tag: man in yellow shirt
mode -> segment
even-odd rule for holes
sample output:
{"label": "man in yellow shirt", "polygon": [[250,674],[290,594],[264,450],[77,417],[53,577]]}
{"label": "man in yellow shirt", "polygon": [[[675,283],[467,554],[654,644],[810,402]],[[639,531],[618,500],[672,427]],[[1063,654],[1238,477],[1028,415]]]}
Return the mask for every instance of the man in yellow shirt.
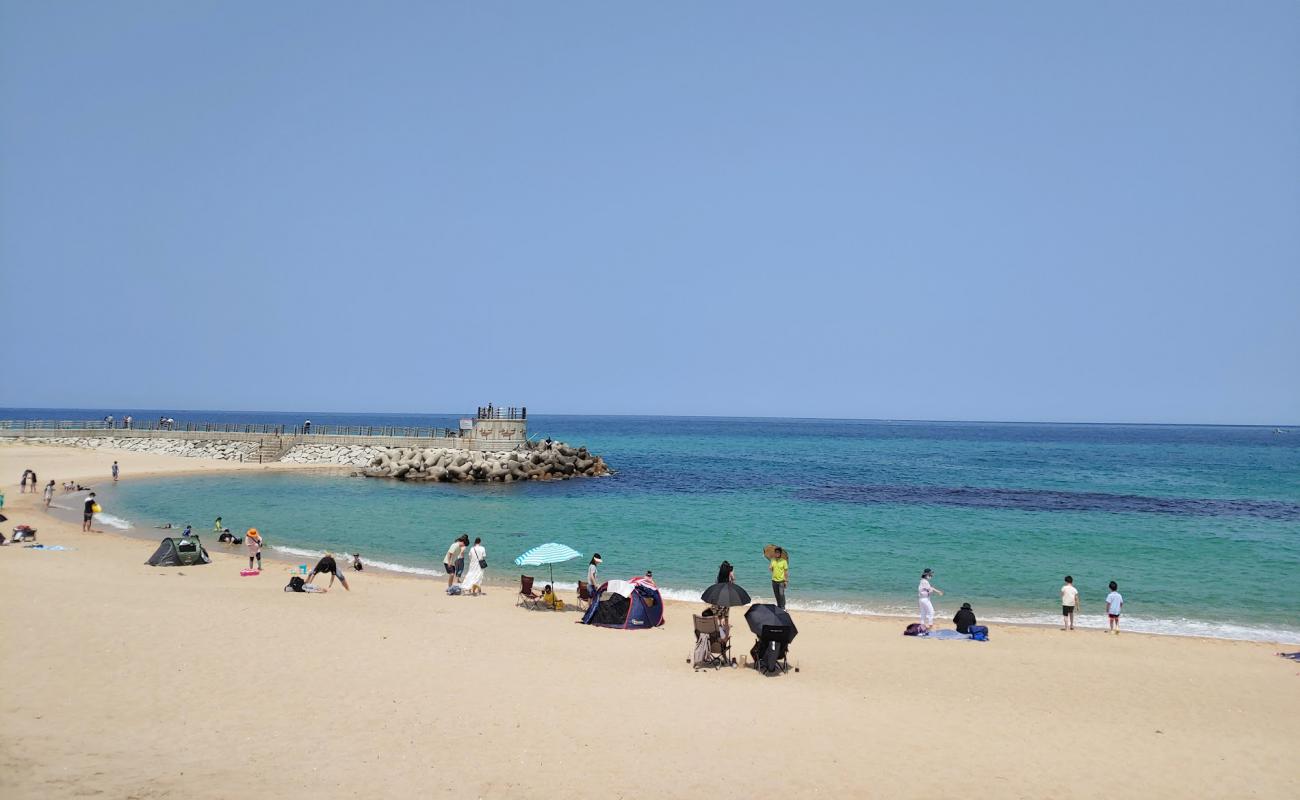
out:
{"label": "man in yellow shirt", "polygon": [[777,604],[781,608],[785,608],[786,600],[785,596],[789,577],[789,566],[785,551],[778,546],[774,551],[774,556],[769,563],[769,569],[771,573],[773,591]]}

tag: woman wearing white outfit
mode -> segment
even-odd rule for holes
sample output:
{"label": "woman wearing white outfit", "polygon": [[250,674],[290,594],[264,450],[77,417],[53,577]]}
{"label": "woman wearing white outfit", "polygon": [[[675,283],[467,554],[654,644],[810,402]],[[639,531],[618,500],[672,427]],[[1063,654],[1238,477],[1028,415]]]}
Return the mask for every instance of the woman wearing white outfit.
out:
{"label": "woman wearing white outfit", "polygon": [[481,594],[481,588],[486,562],[486,550],[481,542],[481,538],[476,538],[473,545],[465,554],[465,572],[461,583],[462,587],[472,595]]}
{"label": "woman wearing white outfit", "polygon": [[933,571],[928,568],[923,571],[918,588],[918,597],[920,613],[920,623],[928,630],[932,628],[935,612],[930,598],[932,594],[944,595],[943,591],[931,585],[929,580],[933,575]]}

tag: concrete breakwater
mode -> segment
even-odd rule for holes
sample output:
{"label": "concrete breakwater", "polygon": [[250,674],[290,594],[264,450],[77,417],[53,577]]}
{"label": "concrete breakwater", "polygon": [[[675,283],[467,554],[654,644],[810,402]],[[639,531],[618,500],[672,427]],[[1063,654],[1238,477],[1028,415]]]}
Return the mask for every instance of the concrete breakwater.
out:
{"label": "concrete breakwater", "polygon": [[[602,476],[612,472],[602,458],[583,447],[575,448],[560,442],[526,442],[508,450],[482,450],[462,448],[418,446],[386,446],[358,442],[359,436],[340,442],[302,442],[303,437],[214,438],[221,434],[176,432],[173,436],[142,435],[40,436],[3,436],[0,441],[51,446],[112,449],[187,457],[252,462],[336,465],[359,468],[365,476],[413,480],[457,482],[484,481],[558,480],[581,476]],[[366,437],[371,443],[381,437]]]}
{"label": "concrete breakwater", "polygon": [[442,448],[398,448],[375,456],[363,472],[367,477],[386,477],[404,480],[439,481],[443,482],[488,481],[561,480],[574,477],[608,475],[611,471],[602,458],[589,452],[586,447],[574,448],[560,442],[529,442],[517,449],[508,451],[470,451]]}

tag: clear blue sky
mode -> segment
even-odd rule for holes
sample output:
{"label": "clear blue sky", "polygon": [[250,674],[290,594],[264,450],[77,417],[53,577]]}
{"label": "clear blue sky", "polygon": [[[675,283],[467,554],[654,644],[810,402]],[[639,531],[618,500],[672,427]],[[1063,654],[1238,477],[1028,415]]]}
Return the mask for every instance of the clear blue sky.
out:
{"label": "clear blue sky", "polygon": [[407,411],[470,409],[489,400],[551,413],[617,412],[948,419],[1300,423],[1300,5],[1294,2],[908,3],[23,2],[0,0],[0,268],[9,321],[0,405]]}

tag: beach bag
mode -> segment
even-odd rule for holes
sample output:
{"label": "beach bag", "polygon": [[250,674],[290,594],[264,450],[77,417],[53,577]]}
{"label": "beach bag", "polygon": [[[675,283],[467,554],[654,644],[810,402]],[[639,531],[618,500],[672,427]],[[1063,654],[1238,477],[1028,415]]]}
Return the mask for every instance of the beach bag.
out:
{"label": "beach bag", "polygon": [[299,576],[294,576],[290,578],[289,582],[283,590],[287,592],[305,592],[304,588],[305,582],[303,578]]}
{"label": "beach bag", "polygon": [[450,587],[446,590],[447,594],[452,595],[458,595],[462,594],[463,589],[459,584],[455,584]]}
{"label": "beach bag", "polygon": [[904,635],[907,636],[920,636],[926,634],[926,629],[921,623],[912,623],[905,628]]}
{"label": "beach bag", "polygon": [[708,663],[711,659],[711,655],[709,639],[707,634],[701,633],[697,635],[697,642],[694,649],[693,656],[693,662],[694,666],[699,667]]}
{"label": "beach bag", "polygon": [[973,625],[968,628],[968,632],[971,638],[976,641],[988,641],[988,630],[987,626],[979,625]]}
{"label": "beach bag", "polygon": [[[488,567],[488,563],[485,557],[484,557],[479,559],[478,564],[481,569],[485,569]],[[485,552],[484,555],[485,556]]]}

